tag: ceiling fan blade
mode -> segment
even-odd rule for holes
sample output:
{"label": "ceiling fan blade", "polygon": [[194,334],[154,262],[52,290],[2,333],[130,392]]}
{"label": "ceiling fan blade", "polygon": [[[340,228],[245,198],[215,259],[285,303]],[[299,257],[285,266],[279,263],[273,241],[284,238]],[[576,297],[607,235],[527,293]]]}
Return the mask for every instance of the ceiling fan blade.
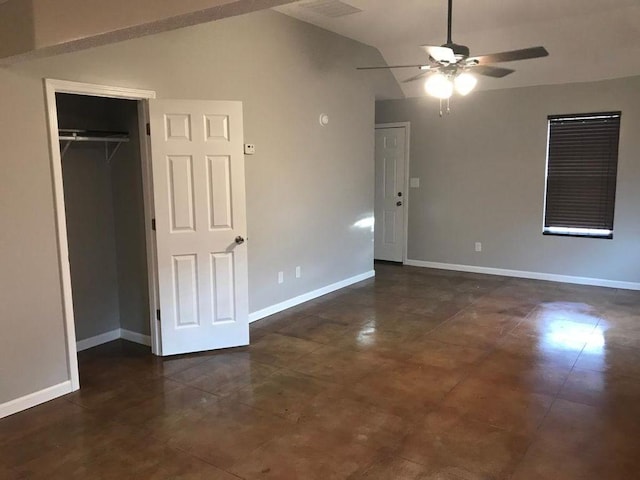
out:
{"label": "ceiling fan blade", "polygon": [[427,75],[427,74],[431,72],[428,71],[424,71],[414,76],[402,81],[402,83],[410,83],[421,79]]}
{"label": "ceiling fan blade", "polygon": [[377,66],[361,67],[357,67],[357,70],[369,70],[384,69],[407,68],[419,68],[427,70],[425,69],[431,68],[427,65],[421,64],[417,64],[415,65],[404,65],[382,66]]}
{"label": "ceiling fan blade", "polygon": [[497,63],[506,62],[529,59],[539,58],[548,56],[549,52],[541,46],[523,49],[503,52],[485,55],[476,56],[467,58],[467,62],[477,61],[477,63],[482,65],[492,63]]}
{"label": "ceiling fan blade", "polygon": [[438,46],[429,46],[425,45],[420,47],[425,50],[431,58],[440,63],[447,64],[452,64],[456,63],[456,58],[454,52],[451,48]]}
{"label": "ceiling fan blade", "polygon": [[515,70],[505,68],[486,65],[480,65],[473,67],[472,72],[482,75],[495,78],[502,78],[510,74],[515,72]]}

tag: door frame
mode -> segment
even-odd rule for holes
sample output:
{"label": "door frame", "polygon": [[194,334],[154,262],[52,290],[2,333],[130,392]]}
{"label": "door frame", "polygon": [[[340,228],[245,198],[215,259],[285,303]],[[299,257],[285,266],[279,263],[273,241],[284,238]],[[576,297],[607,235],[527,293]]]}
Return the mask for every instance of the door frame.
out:
{"label": "door frame", "polygon": [[145,231],[147,254],[148,284],[150,307],[150,319],[152,352],[157,355],[161,354],[159,333],[155,319],[157,300],[157,286],[155,242],[150,226],[153,215],[153,193],[152,189],[149,140],[146,129],[148,114],[148,101],[157,97],[155,91],[101,85],[45,78],[44,83],[53,189],[60,279],[62,288],[62,302],[68,360],[68,371],[73,392],[80,389],[71,279],[62,170],[62,163],[59,140],[56,93],[62,93],[120,99],[135,100],[138,104],[138,118],[140,137],[140,150],[142,170],[145,225],[149,226]]}
{"label": "door frame", "polygon": [[408,260],[408,256],[407,252],[408,246],[408,229],[409,195],[409,181],[410,177],[409,173],[410,169],[410,133],[411,127],[410,122],[396,122],[392,123],[376,123],[374,131],[379,129],[396,128],[405,128],[405,147],[404,156],[405,172],[404,185],[403,189],[405,193],[404,198],[404,222],[402,263],[406,264]]}

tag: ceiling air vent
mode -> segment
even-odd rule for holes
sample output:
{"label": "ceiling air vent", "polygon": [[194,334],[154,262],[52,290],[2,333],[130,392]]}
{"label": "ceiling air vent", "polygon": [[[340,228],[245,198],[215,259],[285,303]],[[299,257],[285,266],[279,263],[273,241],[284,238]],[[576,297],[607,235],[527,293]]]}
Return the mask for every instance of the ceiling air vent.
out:
{"label": "ceiling air vent", "polygon": [[338,0],[315,0],[307,2],[300,3],[299,6],[320,15],[336,18],[361,12],[361,10]]}

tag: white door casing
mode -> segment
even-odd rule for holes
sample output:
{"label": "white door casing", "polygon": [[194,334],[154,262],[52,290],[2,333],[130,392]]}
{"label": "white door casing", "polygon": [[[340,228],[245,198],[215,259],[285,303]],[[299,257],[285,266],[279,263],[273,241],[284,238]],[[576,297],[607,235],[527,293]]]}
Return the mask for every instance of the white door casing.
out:
{"label": "white door casing", "polygon": [[249,341],[247,247],[243,240],[246,235],[246,222],[242,103],[226,101],[153,100],[148,103],[151,134],[151,157],[155,208],[158,279],[162,356],[247,345]]}
{"label": "white door casing", "polygon": [[377,128],[375,132],[375,218],[374,255],[375,259],[399,262],[403,262],[405,241],[405,213],[407,192],[405,190],[405,167],[406,137],[407,133],[405,127]]}

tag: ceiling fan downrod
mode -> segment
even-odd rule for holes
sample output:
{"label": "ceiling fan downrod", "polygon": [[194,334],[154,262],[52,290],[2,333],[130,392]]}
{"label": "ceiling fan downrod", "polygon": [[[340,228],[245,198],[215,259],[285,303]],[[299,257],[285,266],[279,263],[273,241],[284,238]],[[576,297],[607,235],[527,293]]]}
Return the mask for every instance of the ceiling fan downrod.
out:
{"label": "ceiling fan downrod", "polygon": [[447,40],[447,44],[452,44],[452,22],[453,4],[453,0],[448,0],[448,21]]}
{"label": "ceiling fan downrod", "polygon": [[447,31],[447,41],[442,47],[450,48],[454,53],[457,60],[463,59],[469,56],[470,54],[469,48],[467,46],[455,44],[452,39],[452,28],[453,6],[453,0],[448,0],[448,8]]}

